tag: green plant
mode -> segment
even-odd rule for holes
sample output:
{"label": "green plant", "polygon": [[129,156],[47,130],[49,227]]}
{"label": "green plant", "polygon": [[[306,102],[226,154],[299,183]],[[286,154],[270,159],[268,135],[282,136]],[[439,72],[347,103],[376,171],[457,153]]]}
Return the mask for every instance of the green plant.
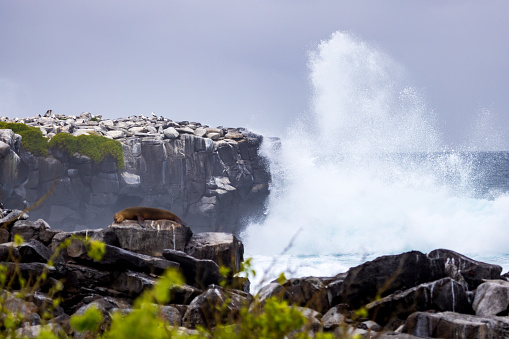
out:
{"label": "green plant", "polygon": [[48,153],[48,148],[58,148],[70,154],[78,153],[89,157],[95,162],[103,161],[108,156],[113,157],[116,161],[117,168],[124,169],[124,162],[122,144],[118,141],[114,140],[98,135],[81,135],[77,137],[67,133],[59,133],[52,137],[48,143],[48,138],[44,137],[40,129],[20,123],[10,123],[0,122],[0,129],[10,129],[22,137],[21,142],[22,146],[27,150],[36,155],[46,156]]}
{"label": "green plant", "polygon": [[10,123],[0,122],[0,129],[11,129],[15,133],[16,133],[22,136],[21,143],[23,147],[32,153],[36,155],[42,155],[44,156],[48,154],[47,147],[48,139],[44,136],[39,128],[33,127],[20,123]]}
{"label": "green plant", "polygon": [[71,154],[78,152],[77,153],[88,156],[95,162],[99,162],[104,160],[106,156],[111,156],[116,160],[117,168],[122,169],[124,165],[122,146],[121,142],[97,135],[81,135],[76,137],[66,133],[59,133],[52,138],[49,142],[49,148],[58,148]]}
{"label": "green plant", "polygon": [[[240,310],[240,316],[232,323],[217,322],[218,325],[210,329],[184,330],[166,321],[162,313],[162,306],[171,302],[171,292],[173,288],[184,283],[181,273],[173,269],[168,269],[159,277],[153,288],[145,290],[133,303],[133,309],[127,312],[119,310],[112,313],[110,326],[101,333],[106,319],[98,308],[90,307],[83,314],[71,316],[70,327],[82,338],[100,338],[105,339],[128,338],[154,338],[195,339],[200,338],[221,339],[225,338],[232,339],[273,339],[290,337],[300,339],[316,338],[321,339],[331,339],[336,336],[332,333],[322,333],[310,334],[311,323],[297,307],[289,305],[287,301],[274,297],[262,301],[255,297],[254,301]],[[27,301],[47,278],[47,269],[35,280],[27,280],[21,273],[16,260],[11,254],[10,260],[14,265],[0,264],[0,289],[5,292],[0,294],[0,330],[4,338],[24,338],[23,333],[18,330],[26,319],[26,314],[13,312],[5,307],[8,298],[16,298]],[[60,282],[47,294],[54,300],[46,306],[47,311],[41,319],[41,331],[35,338],[46,339],[69,338],[65,333],[56,331],[54,327],[50,327],[51,311],[61,303],[58,294],[64,285]],[[87,250],[88,255],[96,261],[100,261],[105,252],[105,246],[103,242],[77,237],[69,237],[60,244],[47,264],[48,268],[53,266],[53,261],[61,251],[77,240],[81,241]],[[245,260],[243,273],[248,276],[257,274],[252,268],[250,260]],[[218,316],[226,306],[222,304],[209,306],[216,308]],[[23,239],[16,234],[13,241],[18,245],[23,244]],[[11,290],[15,284],[20,286],[18,292],[12,293],[6,291]],[[350,338],[346,329],[340,338]],[[228,270],[223,270],[224,274],[229,274]],[[231,302],[228,297],[225,303]],[[281,274],[280,279],[285,279]]]}

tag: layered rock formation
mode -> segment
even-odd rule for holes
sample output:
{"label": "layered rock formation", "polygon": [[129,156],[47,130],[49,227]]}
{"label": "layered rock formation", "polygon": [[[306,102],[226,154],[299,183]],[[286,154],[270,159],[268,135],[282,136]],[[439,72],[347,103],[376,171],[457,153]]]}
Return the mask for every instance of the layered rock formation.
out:
{"label": "layered rock formation", "polygon": [[20,137],[9,130],[0,130],[0,200],[6,208],[21,208],[25,205],[33,205],[47,193],[52,192],[31,214],[34,218],[43,218],[56,227],[66,230],[101,227],[109,224],[114,213],[124,208],[132,206],[147,206],[170,210],[182,219],[195,231],[225,231],[238,233],[249,218],[263,218],[264,202],[268,195],[269,174],[258,151],[263,138],[244,129],[212,128],[197,123],[183,122],[174,122],[166,118],[135,116],[124,119],[103,119],[85,112],[78,117],[57,115],[48,110],[46,115],[23,119],[0,118],[0,122],[20,122],[39,128],[48,139],[58,133],[70,133],[76,136],[93,133],[115,139],[122,143],[125,164],[125,168],[118,168],[113,158],[108,157],[103,161],[95,163],[88,157],[78,154],[69,154],[58,149],[51,149],[48,157],[34,156],[20,145]]}

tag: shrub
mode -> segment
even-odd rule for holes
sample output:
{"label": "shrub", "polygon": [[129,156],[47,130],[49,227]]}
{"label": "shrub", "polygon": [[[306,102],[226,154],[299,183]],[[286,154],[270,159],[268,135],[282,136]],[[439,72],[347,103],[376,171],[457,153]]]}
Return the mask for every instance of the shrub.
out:
{"label": "shrub", "polygon": [[22,136],[21,143],[24,148],[30,152],[36,155],[41,155],[45,156],[48,154],[47,147],[48,139],[44,136],[39,128],[33,127],[20,123],[10,123],[0,122],[0,129],[11,129],[15,133],[16,133]]}
{"label": "shrub", "polygon": [[120,142],[98,135],[81,135],[77,137],[66,133],[59,133],[52,138],[49,142],[49,147],[52,148],[56,147],[70,154],[77,153],[90,157],[95,162],[99,162],[104,160],[106,156],[111,156],[116,160],[117,168],[122,169],[124,165],[122,146]]}
{"label": "shrub", "polygon": [[[185,283],[182,276],[177,270],[169,269],[157,280],[154,288],[145,290],[135,301],[132,310],[126,314],[119,310],[111,313],[111,325],[101,334],[101,326],[105,319],[97,308],[91,307],[81,315],[75,314],[70,319],[70,325],[80,338],[101,338],[105,339],[128,338],[148,338],[152,339],[165,338],[181,338],[196,339],[200,338],[221,339],[248,339],[253,338],[260,339],[287,338],[308,339],[312,337],[319,339],[331,339],[335,337],[333,333],[317,333],[313,337],[307,332],[309,326],[308,319],[295,307],[289,306],[287,302],[276,298],[270,298],[262,303],[255,299],[254,304],[245,307],[240,311],[241,317],[237,322],[232,324],[222,324],[210,329],[199,328],[194,331],[186,331],[167,322],[161,314],[160,305],[164,305],[170,302],[170,291],[174,286]],[[11,313],[4,307],[7,295],[5,291],[0,297],[0,328],[3,334],[10,338],[20,338],[25,337],[16,330],[22,326],[26,315],[19,313]],[[82,241],[91,257],[99,261],[104,253],[103,243],[85,238],[72,237],[61,243],[54,254],[54,258],[74,240]],[[48,317],[43,317],[41,331],[35,338],[69,338],[65,333],[56,331],[49,322],[52,312],[48,312]],[[9,296],[25,300],[48,277],[44,274],[34,282],[24,282],[22,291]],[[1,289],[9,290],[13,280],[22,279],[20,273],[8,274],[8,269],[5,263],[0,265],[0,277]],[[54,298],[53,305],[46,306],[49,311],[58,305],[60,300],[57,295],[64,285],[60,284],[58,288],[49,293]],[[15,240],[19,244],[24,240],[18,236]],[[342,338],[351,338],[346,333]],[[211,305],[219,308],[222,305]],[[52,266],[51,259],[48,265]]]}
{"label": "shrub", "polygon": [[122,146],[120,142],[98,135],[81,135],[77,137],[67,133],[57,133],[48,143],[48,138],[44,137],[40,129],[20,123],[10,123],[0,122],[0,129],[10,129],[14,132],[22,136],[21,144],[28,151],[36,155],[46,156],[48,153],[48,148],[58,148],[70,154],[78,153],[89,157],[95,162],[103,161],[107,156],[111,156],[116,160],[117,168],[121,169],[124,168],[124,163]]}

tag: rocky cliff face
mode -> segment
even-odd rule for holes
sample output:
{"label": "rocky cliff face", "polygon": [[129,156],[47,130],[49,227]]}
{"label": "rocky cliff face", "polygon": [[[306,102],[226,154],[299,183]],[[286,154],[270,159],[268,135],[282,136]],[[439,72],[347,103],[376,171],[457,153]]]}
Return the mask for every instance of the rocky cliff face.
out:
{"label": "rocky cliff face", "polygon": [[[93,133],[116,139],[122,143],[125,165],[123,169],[118,169],[114,158],[108,158],[95,164],[90,158],[77,153],[71,154],[53,148],[46,157],[34,156],[20,145],[20,136],[9,130],[0,130],[0,200],[6,208],[22,208],[24,204],[33,205],[47,193],[52,192],[42,202],[40,206],[31,211],[31,218],[43,218],[55,227],[68,231],[110,225],[113,213],[130,206],[147,206],[170,210],[186,222],[195,232],[208,231],[223,231],[238,233],[249,218],[259,218],[263,216],[264,202],[268,195],[268,184],[270,176],[258,151],[263,138],[244,129],[212,128],[197,123],[181,122],[177,123],[163,117],[130,117],[126,119],[103,120],[86,112],[79,117],[56,115],[49,112],[43,117],[39,116],[16,121],[40,128],[45,136],[51,137],[60,132],[76,134]],[[14,122],[4,117],[2,121]]]}

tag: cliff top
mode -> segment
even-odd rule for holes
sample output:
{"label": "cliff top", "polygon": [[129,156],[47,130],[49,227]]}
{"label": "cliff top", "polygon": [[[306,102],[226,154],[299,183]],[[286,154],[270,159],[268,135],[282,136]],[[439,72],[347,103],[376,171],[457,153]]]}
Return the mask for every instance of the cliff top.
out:
{"label": "cliff top", "polygon": [[49,110],[43,115],[39,114],[35,116],[26,118],[17,118],[11,119],[7,117],[0,117],[0,121],[11,123],[23,123],[30,126],[39,128],[45,137],[51,138],[58,133],[68,133],[75,136],[95,134],[100,135],[123,142],[125,139],[133,137],[143,138],[148,137],[166,139],[175,139],[184,134],[188,134],[210,139],[217,142],[223,140],[227,142],[235,142],[249,137],[258,139],[260,137],[242,128],[226,128],[222,126],[212,128],[197,122],[182,121],[176,122],[164,117],[153,114],[149,118],[141,115],[124,118],[108,119],[103,119],[101,115],[93,115],[88,112],[84,112],[78,116],[70,115],[56,114]]}

